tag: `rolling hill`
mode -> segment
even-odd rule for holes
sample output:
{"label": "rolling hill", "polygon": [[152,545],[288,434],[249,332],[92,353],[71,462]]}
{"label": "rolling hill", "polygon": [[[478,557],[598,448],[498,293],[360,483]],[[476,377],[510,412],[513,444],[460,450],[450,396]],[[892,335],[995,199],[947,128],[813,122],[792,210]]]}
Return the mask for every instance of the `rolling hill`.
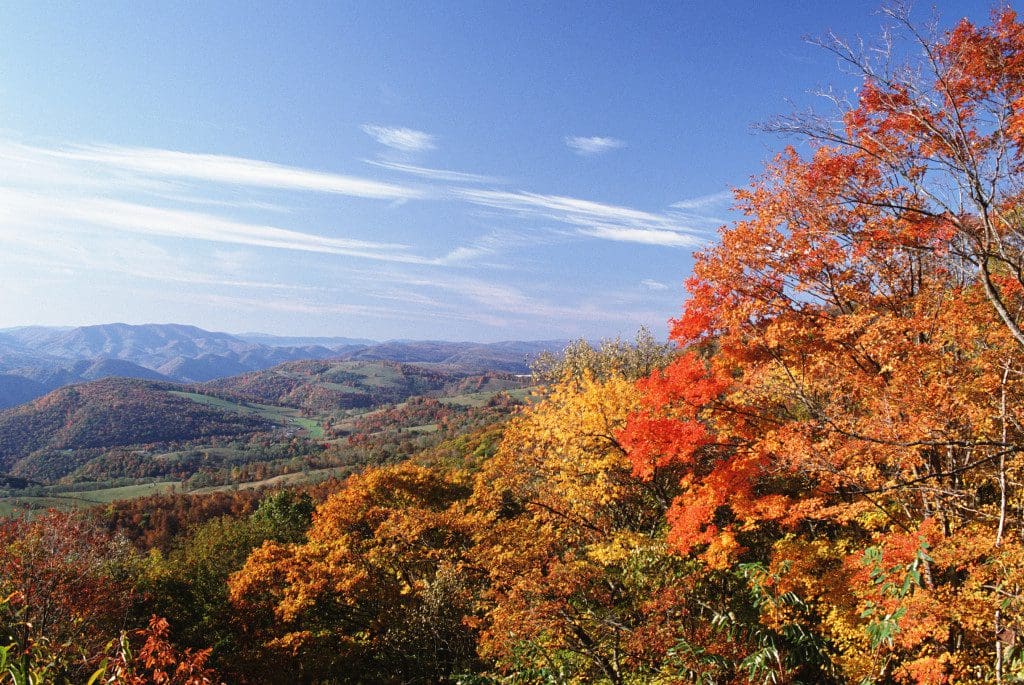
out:
{"label": "rolling hill", "polygon": [[[202,384],[180,384],[160,380],[109,378],[59,388],[40,398],[0,412],[0,473],[52,483],[66,476],[89,479],[134,478],[173,472],[194,473],[203,466],[192,453],[200,449],[212,468],[248,463],[321,449],[326,426],[338,426],[349,417],[423,396],[439,398],[450,406],[480,407],[496,393],[523,388],[525,380],[513,374],[497,373],[474,375],[448,368],[383,361],[339,361],[305,360]],[[109,360],[100,364],[77,363],[72,370],[79,375],[127,370],[127,361]],[[184,456],[170,458],[182,468],[167,462],[160,468],[146,460],[181,451]],[[223,451],[218,438],[242,439],[242,445]],[[307,445],[289,453],[287,444]],[[26,381],[25,394],[38,389]]]}
{"label": "rolling hill", "polygon": [[72,328],[27,327],[0,331],[0,409],[24,402],[63,386],[110,376],[185,382],[199,382],[267,368],[289,360],[326,358],[357,349],[363,349],[362,345],[340,344],[334,348],[318,345],[268,345],[194,327],[174,324],[152,324],[144,325],[110,324]]}
{"label": "rolling hill", "polygon": [[[130,325],[121,323],[71,328],[28,327],[0,330],[0,410],[40,396],[59,387],[110,376],[197,383],[265,370],[289,361],[326,360],[361,362],[395,362],[433,366],[442,373],[476,374],[492,371],[527,374],[530,362],[542,351],[556,351],[565,346],[564,341],[513,341],[489,343],[408,340],[377,342],[359,338],[287,337],[253,334],[238,336],[177,324]],[[332,392],[334,399],[363,407],[356,391],[343,398]],[[333,400],[294,399],[293,403],[322,405]]]}
{"label": "rolling hill", "polygon": [[171,378],[151,369],[146,368],[125,360],[115,359],[94,359],[92,360],[55,360],[50,363],[35,363],[7,373],[0,373],[0,409],[11,407],[32,400],[60,387],[111,377],[130,378],[154,381],[171,381]]}
{"label": "rolling hill", "polygon": [[310,360],[283,364],[271,369],[213,381],[201,386],[205,391],[226,392],[252,401],[303,408],[313,412],[326,413],[346,409],[370,408],[379,405],[401,401],[411,396],[438,392],[448,384],[464,377],[465,373],[415,365],[381,361],[320,361]]}
{"label": "rolling hill", "polygon": [[239,414],[193,401],[172,392],[176,386],[137,380],[111,378],[62,388],[21,406],[0,412],[0,471],[17,473],[19,461],[39,452],[109,447],[243,434],[272,429],[275,424],[257,416]]}

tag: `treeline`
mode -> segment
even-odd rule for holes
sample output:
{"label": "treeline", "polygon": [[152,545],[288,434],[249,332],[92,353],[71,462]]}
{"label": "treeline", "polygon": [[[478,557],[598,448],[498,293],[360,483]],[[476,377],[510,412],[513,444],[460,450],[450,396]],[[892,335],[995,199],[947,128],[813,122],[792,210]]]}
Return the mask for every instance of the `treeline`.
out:
{"label": "treeline", "polygon": [[235,483],[259,479],[251,476],[259,465],[272,471],[283,463],[315,464],[317,456],[323,452],[323,445],[306,440],[293,438],[286,441],[276,433],[257,433],[241,438],[216,438],[199,441],[141,445],[123,449],[118,448],[84,452],[60,453],[66,459],[83,459],[82,465],[67,474],[67,479],[78,482],[93,483],[115,478],[141,479],[150,478],[169,478],[187,481],[198,473],[205,473],[221,482]]}

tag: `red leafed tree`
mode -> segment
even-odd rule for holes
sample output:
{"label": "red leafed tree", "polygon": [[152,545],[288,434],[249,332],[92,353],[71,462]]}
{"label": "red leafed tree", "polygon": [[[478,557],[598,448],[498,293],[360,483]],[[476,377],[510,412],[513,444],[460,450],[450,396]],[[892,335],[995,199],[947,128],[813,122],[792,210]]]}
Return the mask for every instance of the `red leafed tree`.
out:
{"label": "red leafed tree", "polygon": [[[793,592],[819,611],[817,630],[830,642],[838,668],[850,679],[925,683],[1001,679],[1020,666],[1006,649],[1024,588],[1022,468],[1024,377],[1024,214],[1020,208],[1024,182],[1024,28],[1011,10],[1000,10],[987,27],[962,22],[944,35],[919,32],[900,10],[889,12],[918,58],[897,66],[885,50],[861,54],[839,40],[825,45],[863,76],[854,103],[842,103],[838,120],[803,116],[782,120],[777,127],[800,136],[811,152],[787,148],[749,188],[735,193],[744,219],[723,230],[720,243],[699,254],[682,316],[673,323],[672,338],[693,352],[642,384],[646,399],[620,436],[639,475],[658,463],[684,466],[683,490],[668,513],[671,542],[679,552],[697,554],[712,567],[757,563],[779,590]],[[782,620],[766,611],[763,622]]]}
{"label": "red leafed tree", "polygon": [[53,656],[51,667],[56,675],[73,678],[92,671],[111,637],[117,635],[131,609],[134,585],[130,577],[134,554],[128,543],[115,541],[100,527],[69,514],[51,512],[33,519],[9,519],[0,523],[0,599],[7,598],[0,605],[0,646],[14,645],[19,653],[28,655],[37,644],[43,644]]}
{"label": "red leafed tree", "polygon": [[[124,636],[119,650],[104,668],[102,681],[122,685],[147,685],[151,683],[159,685],[212,685],[217,682],[217,674],[206,665],[210,655],[211,649],[196,651],[188,649],[180,651],[169,640],[170,627],[165,619],[153,616],[145,629],[136,630],[129,636]],[[136,653],[132,653],[131,641],[141,642]]]}

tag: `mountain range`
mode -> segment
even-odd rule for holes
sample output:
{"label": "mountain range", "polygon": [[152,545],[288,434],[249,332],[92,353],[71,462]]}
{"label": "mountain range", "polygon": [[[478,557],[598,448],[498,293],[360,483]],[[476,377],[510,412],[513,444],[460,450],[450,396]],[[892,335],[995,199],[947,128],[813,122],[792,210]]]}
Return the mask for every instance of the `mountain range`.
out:
{"label": "mountain range", "polygon": [[453,368],[469,373],[491,370],[527,374],[530,361],[543,351],[559,351],[566,341],[513,341],[494,343],[438,341],[376,341],[359,338],[331,337],[283,337],[256,333],[237,335],[208,331],[192,326],[177,324],[155,324],[135,325],[116,323],[69,328],[33,326],[0,330],[0,408],[19,405],[62,386],[109,377],[123,377],[157,381],[196,383],[267,369],[285,362],[304,360],[395,361]]}

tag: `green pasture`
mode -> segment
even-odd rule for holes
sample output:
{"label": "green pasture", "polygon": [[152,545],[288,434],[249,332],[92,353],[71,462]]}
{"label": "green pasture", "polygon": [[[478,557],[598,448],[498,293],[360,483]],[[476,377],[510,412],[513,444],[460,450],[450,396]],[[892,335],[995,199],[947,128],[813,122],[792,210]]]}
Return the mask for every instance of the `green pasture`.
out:
{"label": "green pasture", "polygon": [[255,415],[280,425],[307,431],[311,438],[318,439],[323,437],[323,430],[318,421],[314,419],[302,416],[300,410],[295,408],[228,400],[221,398],[197,393],[178,391],[169,391],[173,394],[215,408],[236,413]]}

